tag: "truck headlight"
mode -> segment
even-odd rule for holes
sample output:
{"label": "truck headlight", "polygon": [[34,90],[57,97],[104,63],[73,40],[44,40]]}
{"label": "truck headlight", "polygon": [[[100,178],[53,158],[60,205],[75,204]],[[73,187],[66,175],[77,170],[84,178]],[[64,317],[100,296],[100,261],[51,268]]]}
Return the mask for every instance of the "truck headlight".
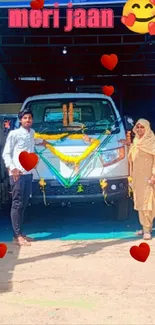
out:
{"label": "truck headlight", "polygon": [[124,159],[125,155],[125,148],[123,147],[119,148],[118,148],[102,152],[101,155],[101,156],[103,160],[104,167],[111,165],[123,159]]}

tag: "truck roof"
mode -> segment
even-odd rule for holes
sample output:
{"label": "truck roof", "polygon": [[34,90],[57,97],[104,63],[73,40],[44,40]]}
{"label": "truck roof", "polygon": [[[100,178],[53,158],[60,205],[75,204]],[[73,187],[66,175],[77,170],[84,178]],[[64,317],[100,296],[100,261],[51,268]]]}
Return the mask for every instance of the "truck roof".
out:
{"label": "truck roof", "polygon": [[33,100],[48,99],[55,99],[75,98],[94,98],[107,99],[112,102],[112,99],[109,97],[102,94],[96,93],[56,93],[54,94],[46,94],[38,95],[30,97],[29,97],[24,101],[24,105],[28,102]]}

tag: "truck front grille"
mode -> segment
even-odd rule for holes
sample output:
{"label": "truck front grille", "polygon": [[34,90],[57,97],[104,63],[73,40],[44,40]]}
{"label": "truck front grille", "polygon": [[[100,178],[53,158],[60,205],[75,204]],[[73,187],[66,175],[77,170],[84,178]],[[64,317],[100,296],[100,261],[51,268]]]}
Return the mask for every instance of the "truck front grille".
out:
{"label": "truck front grille", "polygon": [[[45,191],[46,195],[51,196],[59,196],[64,195],[62,196],[83,195],[91,195],[102,194],[102,190],[99,183],[99,180],[92,180],[92,179],[88,181],[84,180],[82,180],[78,181],[78,182],[69,188],[65,188],[57,181],[46,180],[46,184]],[[116,186],[115,192],[120,192],[128,189],[128,184],[127,179],[123,179],[121,180],[108,180],[108,185],[106,189],[107,193],[114,193],[114,191],[111,187],[114,183]],[[35,181],[33,183],[33,196],[38,196],[42,194],[42,192],[40,188],[39,182]],[[78,185],[82,185],[83,189],[83,192],[78,192]]]}

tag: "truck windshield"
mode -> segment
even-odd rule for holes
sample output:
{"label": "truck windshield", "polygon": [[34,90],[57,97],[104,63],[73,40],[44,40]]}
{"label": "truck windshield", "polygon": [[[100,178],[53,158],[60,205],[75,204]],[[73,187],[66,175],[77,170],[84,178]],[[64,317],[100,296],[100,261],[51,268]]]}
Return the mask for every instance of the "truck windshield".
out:
{"label": "truck windshield", "polygon": [[92,99],[87,98],[83,99],[76,99],[72,98],[70,99],[60,99],[41,100],[31,101],[27,103],[26,108],[30,108],[32,110],[34,117],[34,122],[33,126],[36,132],[43,133],[51,134],[56,133],[67,132],[71,133],[79,130],[83,127],[90,133],[101,133],[105,130],[110,128],[115,123],[116,119],[116,115],[113,107],[110,101],[106,99]]}

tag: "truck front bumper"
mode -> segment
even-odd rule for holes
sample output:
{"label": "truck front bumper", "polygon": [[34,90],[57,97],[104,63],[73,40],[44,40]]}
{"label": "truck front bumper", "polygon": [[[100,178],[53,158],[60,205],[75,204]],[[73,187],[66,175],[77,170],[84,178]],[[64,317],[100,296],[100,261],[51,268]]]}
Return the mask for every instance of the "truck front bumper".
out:
{"label": "truck front bumper", "polygon": [[[51,204],[49,203],[60,201],[74,202],[78,201],[82,202],[82,201],[86,202],[99,200],[103,200],[102,190],[100,186],[100,179],[93,179],[95,178],[87,180],[83,179],[79,180],[76,184],[68,188],[63,187],[58,181],[54,180],[46,180],[45,192],[46,198],[47,203]],[[107,196],[106,198],[107,202],[115,202],[124,199],[128,198],[128,182],[127,178],[120,178],[118,179],[107,179],[108,187],[107,185],[106,192]],[[43,202],[43,194],[40,188],[39,182],[34,180],[32,184],[32,198],[31,200],[32,204],[37,204]],[[78,191],[79,187],[82,191]]]}

